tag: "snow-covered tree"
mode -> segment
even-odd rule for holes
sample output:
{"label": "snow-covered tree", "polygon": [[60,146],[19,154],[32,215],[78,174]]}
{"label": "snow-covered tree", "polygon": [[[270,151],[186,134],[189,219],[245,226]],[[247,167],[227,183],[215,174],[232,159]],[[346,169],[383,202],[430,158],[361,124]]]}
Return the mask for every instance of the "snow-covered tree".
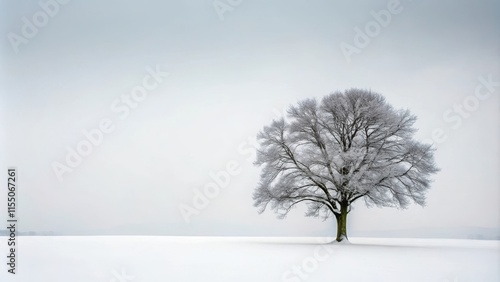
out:
{"label": "snow-covered tree", "polygon": [[308,207],[307,216],[327,218],[334,214],[337,222],[337,241],[347,240],[346,222],[353,203],[361,198],[370,206],[406,208],[412,201],[420,205],[425,205],[425,194],[431,183],[430,176],[438,171],[433,159],[434,149],[429,145],[418,142],[414,138],[416,117],[407,110],[397,110],[387,103],[382,95],[369,91],[357,89],[351,89],[344,92],[336,92],[325,97],[319,102],[315,99],[306,99],[289,108],[286,117],[274,121],[258,134],[259,146],[257,153],[256,165],[262,166],[260,181],[253,195],[254,203],[261,214],[269,205],[282,219],[297,203],[306,202]]}

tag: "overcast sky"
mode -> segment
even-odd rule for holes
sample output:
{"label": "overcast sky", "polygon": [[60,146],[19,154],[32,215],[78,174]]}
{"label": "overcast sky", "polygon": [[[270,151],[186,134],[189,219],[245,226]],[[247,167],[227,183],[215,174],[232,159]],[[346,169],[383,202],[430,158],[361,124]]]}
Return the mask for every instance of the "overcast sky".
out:
{"label": "overcast sky", "polygon": [[[413,205],[407,210],[368,208],[359,200],[349,218],[349,230],[377,230],[422,227],[458,227],[467,226],[500,227],[499,158],[500,125],[499,110],[500,2],[494,1],[351,1],[180,0],[176,1],[59,1],[43,7],[36,1],[0,0],[0,111],[0,167],[16,166],[19,170],[18,213],[21,231],[88,232],[110,228],[124,231],[160,234],[255,234],[284,235],[333,234],[336,222],[304,217],[304,208],[297,208],[284,220],[278,220],[271,210],[259,216],[251,198],[259,178],[259,168],[253,166],[252,145],[258,132],[291,105],[300,100],[354,87],[370,89],[380,93],[396,108],[407,108],[418,117],[418,139],[436,141],[436,161],[441,170],[435,177],[425,208]],[[192,206],[198,191],[214,182],[212,174],[224,175],[230,166],[230,182],[197,213],[183,216],[179,207]],[[92,135],[95,139],[90,153],[79,160],[70,156],[73,149],[90,150],[83,131],[94,132],[100,127],[107,132]],[[0,207],[6,207],[6,193],[2,191]],[[6,214],[1,212],[0,219],[5,222]]]}

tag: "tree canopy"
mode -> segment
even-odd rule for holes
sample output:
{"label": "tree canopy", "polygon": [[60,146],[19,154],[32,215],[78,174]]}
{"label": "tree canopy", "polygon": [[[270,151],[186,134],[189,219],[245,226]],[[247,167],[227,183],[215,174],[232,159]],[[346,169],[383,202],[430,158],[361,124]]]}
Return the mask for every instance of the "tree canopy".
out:
{"label": "tree canopy", "polygon": [[338,224],[337,241],[346,239],[345,222],[353,202],[363,198],[367,205],[405,208],[412,202],[421,205],[425,205],[425,193],[429,189],[431,181],[430,176],[438,171],[433,158],[434,149],[428,144],[421,143],[414,139],[416,117],[407,110],[398,110],[389,105],[382,95],[370,91],[358,89],[351,89],[344,92],[336,92],[326,96],[319,101],[315,99],[306,99],[288,109],[286,117],[276,120],[262,130],[257,136],[260,146],[257,151],[256,165],[262,167],[260,181],[253,195],[255,205],[262,213],[269,205],[282,219],[297,204],[303,202],[307,203],[308,209],[307,216],[328,218],[334,214]]}

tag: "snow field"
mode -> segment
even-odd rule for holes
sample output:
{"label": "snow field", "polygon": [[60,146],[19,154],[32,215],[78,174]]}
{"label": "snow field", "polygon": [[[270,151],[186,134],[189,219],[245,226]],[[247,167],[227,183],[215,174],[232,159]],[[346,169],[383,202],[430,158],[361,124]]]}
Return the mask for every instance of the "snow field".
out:
{"label": "snow field", "polygon": [[[80,281],[91,282],[216,281],[288,282],[311,281],[423,281],[427,282],[500,281],[500,241],[451,240],[445,239],[399,239],[351,238],[351,244],[329,244],[331,238],[199,237],[123,236],[87,236],[34,237],[20,236],[18,240],[18,262],[16,275],[9,274],[4,262],[0,275],[0,281],[25,282],[49,281],[53,282]],[[7,246],[5,237],[0,237],[0,246]],[[2,253],[7,253],[6,247],[1,247]]]}

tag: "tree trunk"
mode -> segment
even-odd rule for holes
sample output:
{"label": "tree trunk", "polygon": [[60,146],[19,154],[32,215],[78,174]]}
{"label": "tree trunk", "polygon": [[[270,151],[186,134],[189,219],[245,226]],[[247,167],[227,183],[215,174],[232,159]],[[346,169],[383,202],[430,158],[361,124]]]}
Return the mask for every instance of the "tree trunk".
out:
{"label": "tree trunk", "polygon": [[340,206],[341,209],[339,214],[336,215],[337,225],[337,235],[336,240],[337,242],[348,241],[347,232],[347,227],[346,229],[347,223],[348,208],[348,204],[347,202],[343,202]]}

